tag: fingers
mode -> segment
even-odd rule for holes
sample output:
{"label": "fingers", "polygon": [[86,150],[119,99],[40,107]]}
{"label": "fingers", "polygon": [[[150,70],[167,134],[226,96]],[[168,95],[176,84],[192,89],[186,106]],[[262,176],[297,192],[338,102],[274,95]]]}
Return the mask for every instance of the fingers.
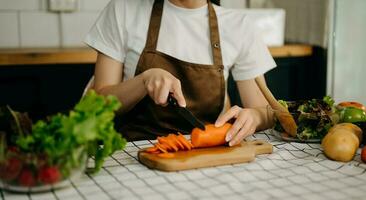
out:
{"label": "fingers", "polygon": [[254,121],[253,114],[250,110],[237,107],[234,106],[227,112],[218,118],[216,125],[221,127],[224,123],[233,118],[237,118],[236,119],[232,126],[227,133],[225,139],[228,143],[229,141],[229,146],[233,146],[238,144],[245,138],[250,135],[254,133],[256,129],[256,124]]}
{"label": "fingers", "polygon": [[157,104],[159,105],[166,106],[167,104],[167,100],[169,93],[170,89],[169,85],[165,84],[162,84],[158,90],[157,95],[155,99]]}
{"label": "fingers", "polygon": [[221,127],[222,126],[228,121],[233,118],[237,118],[238,115],[242,109],[238,106],[234,106],[231,108],[225,113],[219,116],[215,123],[216,128],[217,127]]}
{"label": "fingers", "polygon": [[253,123],[252,118],[247,118],[242,126],[242,127],[230,141],[229,144],[229,146],[233,146],[239,144],[243,139],[252,134],[255,132],[255,126],[253,126]]}
{"label": "fingers", "polygon": [[167,100],[170,92],[174,93],[173,94],[173,97],[177,99],[178,104],[183,107],[186,107],[186,103],[181,87],[180,81],[168,72],[161,70],[152,70],[148,73],[146,73],[145,78],[145,86],[149,95],[154,101],[157,105],[167,106]]}
{"label": "fingers", "polygon": [[186,107],[186,102],[181,88],[181,84],[179,80],[177,78],[174,83],[172,85],[171,92],[173,92],[173,97],[177,100],[178,104],[182,107]]}
{"label": "fingers", "polygon": [[228,142],[232,140],[242,128],[244,125],[247,119],[244,117],[238,117],[235,121],[231,128],[229,130],[226,135],[226,139],[225,137],[226,142]]}

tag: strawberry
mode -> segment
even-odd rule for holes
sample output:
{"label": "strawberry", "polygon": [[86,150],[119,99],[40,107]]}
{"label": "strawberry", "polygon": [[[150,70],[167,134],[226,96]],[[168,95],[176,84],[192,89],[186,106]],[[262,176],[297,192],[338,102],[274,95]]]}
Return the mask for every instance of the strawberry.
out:
{"label": "strawberry", "polygon": [[7,150],[10,152],[15,153],[19,153],[19,148],[15,146],[10,146],[10,148],[9,146]]}
{"label": "strawberry", "polygon": [[18,175],[20,172],[22,168],[22,163],[19,159],[12,157],[14,158],[9,158],[5,163],[1,163],[0,166],[0,178],[6,181],[11,181],[15,179]]}
{"label": "strawberry", "polygon": [[57,167],[44,167],[39,171],[38,178],[39,181],[45,184],[51,184],[55,183],[59,181],[61,177],[61,175]]}
{"label": "strawberry", "polygon": [[24,169],[20,174],[18,178],[18,181],[21,186],[23,186],[30,187],[35,185],[36,181],[35,179],[32,171],[28,169]]}

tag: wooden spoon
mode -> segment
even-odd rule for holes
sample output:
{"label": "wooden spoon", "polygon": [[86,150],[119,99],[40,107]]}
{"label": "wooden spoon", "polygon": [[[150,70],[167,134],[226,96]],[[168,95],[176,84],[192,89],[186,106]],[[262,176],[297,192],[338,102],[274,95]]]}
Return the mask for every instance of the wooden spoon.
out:
{"label": "wooden spoon", "polygon": [[274,111],[274,113],[279,121],[281,125],[287,133],[294,137],[296,137],[297,131],[297,126],[295,121],[293,117],[289,112],[288,109],[281,105],[275,98],[267,86],[265,80],[263,76],[260,76],[255,78],[255,80],[259,88],[270,105]]}

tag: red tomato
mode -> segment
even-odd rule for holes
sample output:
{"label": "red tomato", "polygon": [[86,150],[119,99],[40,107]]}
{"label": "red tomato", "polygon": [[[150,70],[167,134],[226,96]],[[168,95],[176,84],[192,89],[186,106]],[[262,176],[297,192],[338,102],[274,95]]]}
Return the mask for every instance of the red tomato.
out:
{"label": "red tomato", "polygon": [[338,104],[338,106],[345,107],[353,107],[361,109],[365,111],[366,111],[366,107],[362,104],[358,102],[351,101],[347,102],[349,101],[345,102],[342,102]]}
{"label": "red tomato", "polygon": [[366,162],[366,146],[362,149],[361,155],[361,159],[365,164]]}

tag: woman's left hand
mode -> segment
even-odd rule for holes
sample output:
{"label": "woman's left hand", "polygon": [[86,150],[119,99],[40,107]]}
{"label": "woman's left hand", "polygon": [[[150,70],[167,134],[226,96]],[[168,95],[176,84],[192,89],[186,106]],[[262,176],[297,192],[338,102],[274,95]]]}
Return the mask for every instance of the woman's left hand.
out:
{"label": "woman's left hand", "polygon": [[258,113],[255,109],[247,108],[242,108],[238,106],[234,106],[231,108],[225,113],[219,116],[215,124],[216,127],[219,127],[223,125],[230,120],[234,118],[235,118],[235,121],[230,129],[227,133],[226,137],[226,141],[229,142],[229,146],[233,146],[238,144],[245,138],[253,134],[256,130],[259,122],[258,121],[256,117]]}

